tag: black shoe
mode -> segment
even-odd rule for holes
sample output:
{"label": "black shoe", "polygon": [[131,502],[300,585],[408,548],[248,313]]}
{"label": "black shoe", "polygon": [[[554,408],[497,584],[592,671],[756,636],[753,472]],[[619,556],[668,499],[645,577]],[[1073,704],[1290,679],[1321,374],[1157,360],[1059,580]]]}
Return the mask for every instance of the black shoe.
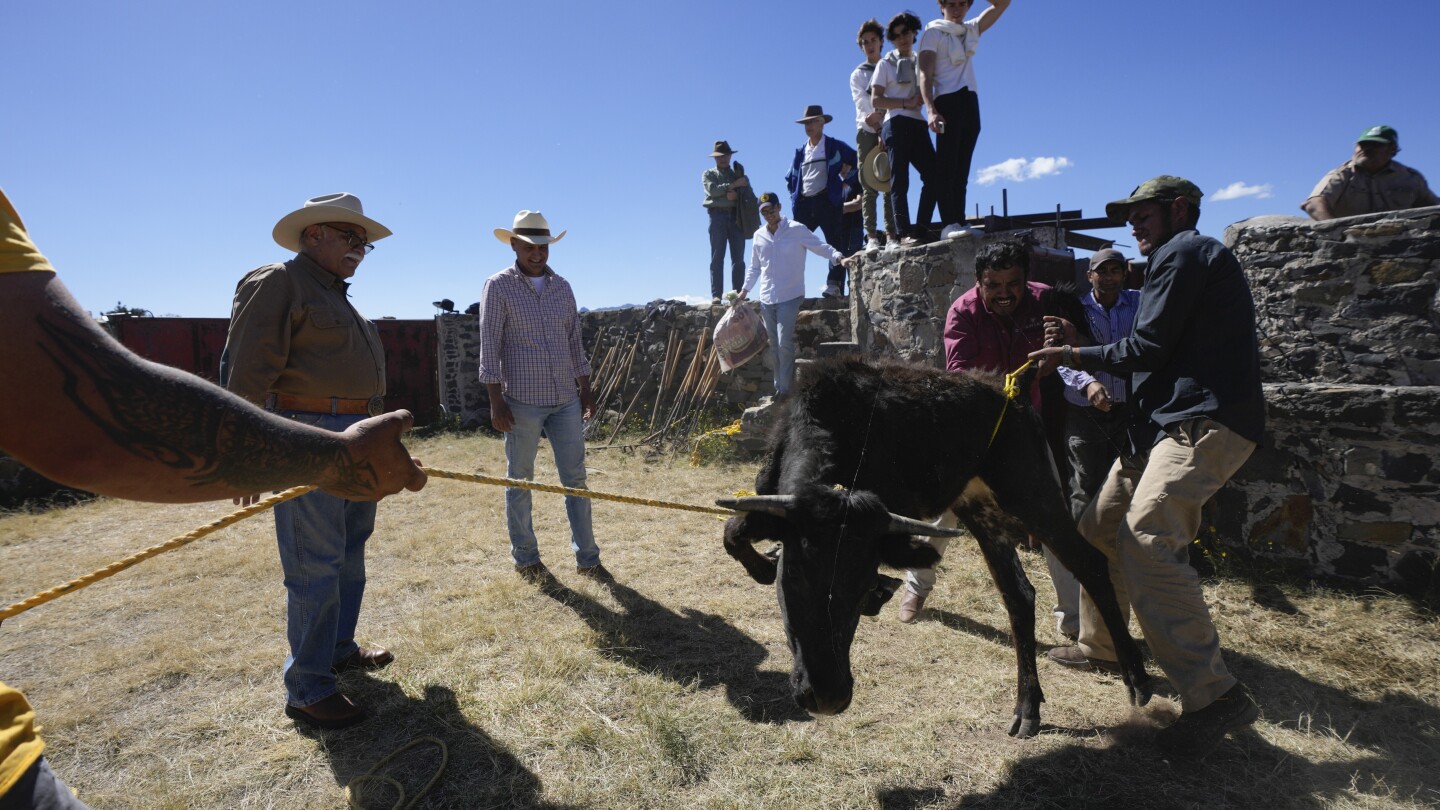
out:
{"label": "black shoe", "polygon": [[1157,746],[1166,754],[1183,757],[1200,758],[1213,751],[1229,731],[1251,725],[1259,717],[1259,708],[1244,686],[1238,683],[1223,695],[1204,708],[1194,711],[1186,711],[1173,723],[1157,733]]}
{"label": "black shoe", "polygon": [[516,572],[525,580],[531,583],[544,584],[556,581],[554,576],[542,562],[536,562],[522,566],[516,566]]}

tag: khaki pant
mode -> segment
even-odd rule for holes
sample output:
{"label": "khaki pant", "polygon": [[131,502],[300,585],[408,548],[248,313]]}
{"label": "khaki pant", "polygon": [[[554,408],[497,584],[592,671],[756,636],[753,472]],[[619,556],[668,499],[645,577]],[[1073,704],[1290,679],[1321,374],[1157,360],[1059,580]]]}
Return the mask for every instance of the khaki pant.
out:
{"label": "khaki pant", "polygon": [[[1217,633],[1204,600],[1198,576],[1188,561],[1189,545],[1197,537],[1203,504],[1238,470],[1257,445],[1210,419],[1196,418],[1168,428],[1166,437],[1151,449],[1148,459],[1117,459],[1103,485],[1079,521],[1079,531],[1108,557],[1110,573],[1123,614],[1133,610],[1155,659],[1180,695],[1184,711],[1195,711],[1209,705],[1237,682],[1223,663]],[[1114,661],[1119,657],[1090,596],[1082,591],[1080,649],[1090,658]]]}

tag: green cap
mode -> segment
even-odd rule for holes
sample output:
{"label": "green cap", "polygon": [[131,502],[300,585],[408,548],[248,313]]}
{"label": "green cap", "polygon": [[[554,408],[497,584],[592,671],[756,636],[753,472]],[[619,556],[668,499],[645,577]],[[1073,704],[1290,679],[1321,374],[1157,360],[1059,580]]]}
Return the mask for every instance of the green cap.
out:
{"label": "green cap", "polygon": [[1167,175],[1161,175],[1146,181],[1134,189],[1129,197],[1108,203],[1105,210],[1108,218],[1113,221],[1124,222],[1128,215],[1129,208],[1138,203],[1153,200],[1170,200],[1180,197],[1185,197],[1198,206],[1203,196],[1199,188],[1189,181],[1179,177]]}
{"label": "green cap", "polygon": [[1372,142],[1381,142],[1390,144],[1398,147],[1398,134],[1394,128],[1386,125],[1380,125],[1369,128],[1362,133],[1357,139],[1357,143]]}

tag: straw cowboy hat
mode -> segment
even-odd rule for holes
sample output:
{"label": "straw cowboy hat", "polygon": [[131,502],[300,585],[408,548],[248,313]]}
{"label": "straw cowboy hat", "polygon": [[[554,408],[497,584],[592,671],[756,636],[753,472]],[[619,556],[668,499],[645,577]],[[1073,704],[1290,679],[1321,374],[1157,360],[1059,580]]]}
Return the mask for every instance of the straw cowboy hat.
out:
{"label": "straw cowboy hat", "polygon": [[282,217],[275,226],[272,233],[275,242],[285,249],[299,253],[302,247],[300,238],[305,228],[311,225],[334,222],[352,224],[365,228],[367,241],[373,243],[392,235],[392,231],[364,214],[360,198],[348,193],[337,193],[319,196],[307,200],[302,207]]}
{"label": "straw cowboy hat", "polygon": [[538,211],[521,210],[517,213],[511,230],[500,228],[494,229],[494,234],[500,242],[509,245],[512,238],[536,245],[543,245],[560,241],[567,232],[562,230],[558,235],[552,236],[548,222],[542,213]]}
{"label": "straw cowboy hat", "polygon": [[877,143],[864,157],[861,163],[861,178],[865,185],[878,192],[887,193],[891,190],[892,170],[887,151]]}
{"label": "straw cowboy hat", "polygon": [[808,105],[805,110],[801,118],[796,119],[796,123],[803,123],[816,118],[823,118],[824,122],[828,123],[833,120],[833,116],[824,113],[821,105]]}

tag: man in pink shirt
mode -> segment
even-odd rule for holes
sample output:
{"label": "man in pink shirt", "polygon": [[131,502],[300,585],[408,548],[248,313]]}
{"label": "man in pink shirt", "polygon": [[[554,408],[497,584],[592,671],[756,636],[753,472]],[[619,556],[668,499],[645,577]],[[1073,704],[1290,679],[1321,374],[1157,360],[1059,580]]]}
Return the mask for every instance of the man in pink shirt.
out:
{"label": "man in pink shirt", "polygon": [[[1000,373],[1011,372],[1026,362],[1028,354],[1044,345],[1044,313],[1052,289],[1045,284],[1028,281],[1029,247],[1019,241],[997,240],[983,244],[976,256],[976,285],[954,301],[947,313],[944,334],[946,369],[953,372],[979,370]],[[904,624],[916,621],[935,582],[935,568],[907,570],[905,592],[899,604],[899,618]],[[942,555],[948,545],[948,537],[927,538]],[[1030,390],[1032,405],[1040,409],[1039,385]],[[953,528],[954,518],[947,512],[942,524]]]}

